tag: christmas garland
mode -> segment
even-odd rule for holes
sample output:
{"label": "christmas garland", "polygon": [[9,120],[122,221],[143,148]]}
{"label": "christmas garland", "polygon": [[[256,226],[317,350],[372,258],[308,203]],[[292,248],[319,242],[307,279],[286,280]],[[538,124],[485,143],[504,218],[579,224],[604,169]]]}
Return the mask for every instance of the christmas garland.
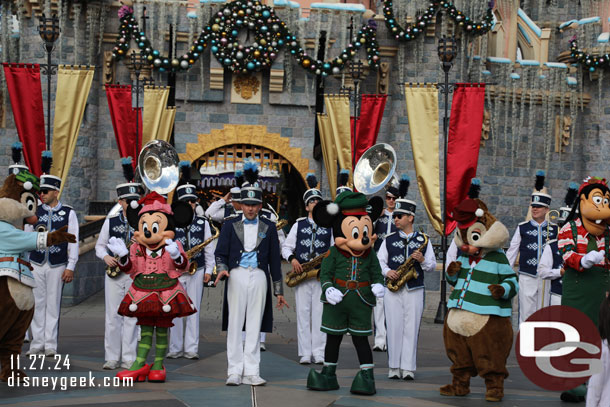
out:
{"label": "christmas garland", "polygon": [[395,39],[401,41],[409,41],[418,38],[421,34],[425,32],[426,28],[432,21],[436,14],[440,11],[444,12],[469,34],[477,36],[487,33],[492,27],[493,23],[493,0],[490,4],[486,14],[482,21],[476,22],[455,7],[451,1],[434,1],[430,3],[424,14],[417,16],[416,22],[409,24],[405,29],[397,22],[394,13],[392,0],[384,0],[384,4],[383,9],[386,26]]}
{"label": "christmas garland", "polygon": [[[379,53],[376,38],[376,26],[374,22],[361,28],[350,43],[339,56],[326,63],[306,54],[295,36],[288,30],[285,23],[278,18],[272,8],[262,4],[257,0],[251,1],[237,0],[223,6],[221,10],[213,14],[208,25],[204,28],[187,53],[171,60],[152,47],[151,43],[144,32],[140,32],[137,22],[130,7],[124,6],[119,10],[120,26],[119,37],[113,51],[113,57],[118,60],[126,56],[132,39],[136,42],[142,53],[153,67],[161,72],[168,71],[188,70],[198,60],[205,48],[209,46],[212,53],[223,67],[233,72],[240,73],[256,72],[270,68],[283,46],[287,46],[291,54],[302,68],[313,74],[325,76],[339,73],[361,48],[365,48],[369,65],[377,68],[379,63]],[[254,34],[254,41],[248,45],[238,44],[239,29],[245,29]]]}
{"label": "christmas garland", "polygon": [[571,57],[579,64],[585,68],[587,68],[590,72],[594,72],[597,68],[604,69],[610,69],[610,54],[594,55],[587,53],[581,49],[579,49],[578,44],[576,39],[572,39],[570,42]]}

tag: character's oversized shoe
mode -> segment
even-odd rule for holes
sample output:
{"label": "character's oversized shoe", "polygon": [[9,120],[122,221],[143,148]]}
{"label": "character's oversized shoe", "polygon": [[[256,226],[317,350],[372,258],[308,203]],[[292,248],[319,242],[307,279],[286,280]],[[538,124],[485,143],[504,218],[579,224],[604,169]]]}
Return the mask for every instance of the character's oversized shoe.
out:
{"label": "character's oversized shoe", "polygon": [[148,375],[148,381],[151,382],[165,382],[166,378],[166,370],[164,366],[162,370],[150,370],[149,374]]}
{"label": "character's oversized shoe", "polygon": [[358,372],[353,381],[350,392],[356,394],[368,395],[372,395],[376,393],[374,377],[373,373],[373,369],[363,369]]}
{"label": "character's oversized shoe", "polygon": [[440,388],[440,394],[444,396],[465,396],[470,393],[470,391],[468,387],[463,386],[459,386],[452,384],[448,384],[441,387]]}
{"label": "character's oversized shoe", "polygon": [[503,393],[503,389],[497,388],[490,388],[492,389],[487,389],[485,396],[486,401],[494,402],[498,402],[502,400],[504,394]]}
{"label": "character's oversized shoe", "polygon": [[323,391],[337,390],[339,387],[336,374],[336,366],[324,366],[321,372],[317,372],[315,369],[311,369],[308,376],[307,383],[307,388],[312,390]]}
{"label": "character's oversized shoe", "polygon": [[562,392],[560,398],[562,401],[571,402],[583,402],[586,398],[587,388],[584,384],[570,390]]}
{"label": "character's oversized shoe", "polygon": [[146,381],[146,379],[150,371],[151,365],[145,364],[142,368],[133,371],[131,370],[124,370],[117,373],[115,377],[122,378],[133,378],[134,382],[142,382]]}

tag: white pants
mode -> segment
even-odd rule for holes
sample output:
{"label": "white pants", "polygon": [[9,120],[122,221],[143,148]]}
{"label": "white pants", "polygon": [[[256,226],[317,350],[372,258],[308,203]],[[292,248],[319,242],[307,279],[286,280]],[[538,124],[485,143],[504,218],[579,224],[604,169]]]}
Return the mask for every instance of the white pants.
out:
{"label": "white pants", "polygon": [[374,346],[382,348],[386,347],[386,325],[384,309],[384,298],[376,298],[376,305],[374,308],[374,315],[375,337],[375,344]]}
{"label": "white pants", "polygon": [[557,294],[551,293],[550,296],[550,305],[552,306],[557,305],[561,305],[561,300],[562,296]]}
{"label": "white pants", "polygon": [[320,299],[322,291],[320,282],[316,279],[309,279],[296,286],[295,291],[298,344],[298,357],[305,357],[324,358],[324,352],[326,340],[326,334],[320,330],[322,317],[323,305]]}
{"label": "white pants", "polygon": [[[261,325],[266,300],[267,288],[267,282],[265,274],[261,269],[237,267],[230,271],[230,276],[227,281],[227,298],[229,314],[228,318],[227,343],[228,375],[236,374],[242,376],[259,375],[260,355],[260,337]],[[246,341],[242,343],[241,334],[244,324],[244,319],[246,323]]]}
{"label": "white pants", "polygon": [[550,299],[549,300],[550,294],[551,281],[543,279],[523,273],[519,273],[519,322],[520,324],[524,322],[536,311],[549,305]]}
{"label": "white pants", "polygon": [[[266,341],[266,332],[261,332],[260,335],[260,342],[263,343]],[[242,342],[245,342],[246,338],[246,332],[244,331],[242,331]]]}
{"label": "white pants", "polygon": [[384,299],[384,303],[386,310],[388,364],[389,368],[416,371],[416,359],[419,330],[424,307],[424,288],[409,291],[405,287],[396,292],[392,292],[386,288]]}
{"label": "white pants", "polygon": [[122,361],[126,363],[130,363],[136,360],[137,341],[138,337],[137,332],[137,318],[131,317],[125,317],[118,314],[118,310],[123,299],[127,293],[133,281],[126,273],[120,273],[116,278],[110,278],[107,274],[105,277],[105,330],[104,339],[105,361]]}
{"label": "white pants", "polygon": [[39,350],[50,350],[57,351],[57,342],[60,311],[63,282],[61,278],[66,267],[65,265],[52,267],[48,262],[41,266],[33,264],[33,275],[37,286],[33,288],[33,292],[35,299],[35,308],[33,318],[31,324],[32,336],[32,340],[30,344],[30,349]]}
{"label": "white pants", "polygon": [[198,353],[199,338],[200,314],[201,303],[203,291],[203,280],[205,272],[205,268],[201,267],[192,275],[185,273],[179,277],[179,281],[183,286],[197,311],[192,315],[182,318],[175,318],[173,321],[174,326],[169,329],[170,335],[169,352],[177,352]]}

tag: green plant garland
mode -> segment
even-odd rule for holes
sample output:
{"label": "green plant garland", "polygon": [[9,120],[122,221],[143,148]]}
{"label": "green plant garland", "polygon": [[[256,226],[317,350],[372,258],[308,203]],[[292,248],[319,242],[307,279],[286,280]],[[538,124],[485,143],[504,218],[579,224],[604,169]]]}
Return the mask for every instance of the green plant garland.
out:
{"label": "green plant garland", "polygon": [[586,53],[581,49],[578,46],[577,40],[574,37],[570,42],[570,46],[571,54],[572,58],[579,64],[593,73],[597,69],[610,69],[610,54],[597,55],[593,55]]}
{"label": "green plant garland", "polygon": [[[249,1],[237,0],[222,6],[221,10],[213,14],[208,25],[204,28],[187,53],[171,60],[152,47],[145,33],[139,31],[139,26],[131,8],[124,6],[119,10],[120,24],[119,36],[113,50],[113,57],[118,60],[126,56],[132,39],[136,42],[142,53],[154,68],[160,71],[187,71],[197,60],[208,45],[212,53],[223,67],[233,72],[241,73],[256,72],[270,68],[283,46],[287,47],[300,66],[312,74],[326,76],[340,73],[348,61],[352,59],[361,48],[366,48],[368,64],[376,68],[379,64],[379,53],[376,38],[376,27],[374,23],[363,26],[354,37],[355,41],[351,43],[335,58],[327,62],[321,61],[309,55],[300,47],[296,37],[288,29],[285,23],[278,18],[272,8],[262,4],[257,0]],[[247,29],[254,34],[254,41],[248,45],[238,44],[239,29]]]}
{"label": "green plant garland", "polygon": [[481,22],[475,22],[461,11],[456,9],[452,2],[448,1],[432,1],[424,13],[416,18],[416,22],[410,24],[403,28],[396,20],[393,9],[393,4],[391,0],[385,0],[383,8],[384,18],[386,26],[395,39],[401,41],[410,41],[415,39],[425,32],[426,27],[431,24],[434,17],[438,12],[444,12],[469,34],[476,36],[487,33],[493,27],[493,1],[489,2],[489,7],[485,16]]}

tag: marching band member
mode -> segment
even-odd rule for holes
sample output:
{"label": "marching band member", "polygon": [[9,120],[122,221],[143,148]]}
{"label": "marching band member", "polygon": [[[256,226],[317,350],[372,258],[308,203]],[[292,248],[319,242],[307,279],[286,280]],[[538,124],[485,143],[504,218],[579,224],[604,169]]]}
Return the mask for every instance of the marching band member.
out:
{"label": "marching band member", "polygon": [[[273,293],[277,298],[277,308],[281,309],[286,303],[283,294],[279,243],[275,226],[272,222],[258,215],[262,206],[262,191],[257,182],[257,168],[255,163],[247,162],[244,167],[244,173],[249,183],[241,187],[242,216],[227,220],[223,226],[215,252],[218,276],[215,283],[226,277],[225,293],[223,307],[223,330],[227,330],[227,351],[228,367],[226,384],[232,386],[242,384],[263,385],[267,382],[260,377],[260,330],[271,332],[272,325],[271,281],[273,281]],[[245,321],[246,339],[242,344],[241,333]]]}
{"label": "marching band member", "polygon": [[[379,218],[375,223],[375,232],[378,237],[373,249],[378,252],[381,245],[386,236],[397,231],[396,227],[392,219],[392,214],[395,207],[395,202],[399,195],[397,187],[389,186],[386,192],[386,207]],[[386,344],[386,325],[384,305],[384,297],[376,298],[377,304],[374,310],[375,334],[375,343],[373,349],[375,351],[384,351],[387,349]]]}
{"label": "marching band member", "polygon": [[394,293],[386,287],[384,302],[386,310],[388,357],[389,370],[388,378],[395,379],[413,380],[416,367],[417,344],[420,325],[424,307],[424,272],[433,272],[436,267],[436,260],[432,246],[428,236],[420,232],[415,232],[413,226],[416,207],[416,202],[406,199],[410,179],[404,175],[400,181],[399,192],[392,215],[393,219],[398,231],[387,235],[378,252],[378,256],[383,276],[395,283],[401,276],[397,271],[402,264],[411,260],[418,276],[409,280]]}
{"label": "marching band member", "polygon": [[[558,241],[555,239],[550,241],[545,245],[538,267],[538,273],[542,279],[550,280],[550,297],[545,303],[551,305],[561,305],[562,287],[562,277],[565,271],[563,264],[563,259],[558,247]],[[566,206],[559,209],[559,216],[558,220],[561,227],[567,218],[570,212],[578,191],[578,184],[574,183],[570,183],[568,191],[564,200]]]}
{"label": "marching band member", "polygon": [[353,192],[352,187],[351,189],[348,185],[349,177],[349,170],[345,169],[341,169],[338,176],[338,185],[335,192],[336,192],[336,196],[340,195],[341,193],[346,191]]}
{"label": "marching band member", "polygon": [[239,170],[235,172],[236,186],[230,189],[230,192],[223,197],[212,203],[205,212],[206,217],[211,218],[214,222],[223,223],[226,218],[236,214],[241,213],[241,206],[240,199],[241,201],[240,187],[243,183],[243,172]]}
{"label": "marching band member", "polygon": [[[199,316],[204,284],[210,281],[215,264],[213,244],[208,244],[200,253],[190,259],[191,263],[196,262],[197,268],[195,274],[185,273],[178,278],[198,312],[187,317],[173,319],[174,326],[170,328],[170,340],[168,358],[177,358],[183,356],[188,359],[198,359],[199,331],[200,321]],[[176,240],[181,242],[186,252],[202,243],[211,237],[210,225],[205,217],[194,214],[192,223],[186,228],[176,228]],[[187,183],[177,188],[176,193],[178,200],[188,202],[195,213],[197,205],[196,186]]]}
{"label": "marching band member", "polygon": [[[308,174],[306,178],[309,186],[303,197],[308,216],[298,219],[292,227],[282,247],[282,255],[292,266],[293,273],[299,274],[303,272],[302,265],[310,261],[316,257],[328,251],[333,244],[331,229],[318,227],[313,220],[313,209],[322,198],[321,191],[316,188],[318,182],[314,174]],[[324,361],[324,352],[326,340],[326,334],[320,331],[322,317],[323,305],[320,299],[322,293],[320,284],[317,278],[311,278],[302,282],[295,287],[295,292],[297,323],[298,353],[301,365],[313,362],[321,365]]]}
{"label": "marching band member", "polygon": [[548,222],[546,218],[551,202],[551,195],[541,192],[544,186],[544,180],[545,176],[543,171],[538,171],[536,175],[535,191],[531,194],[531,220],[520,223],[516,229],[506,255],[512,268],[519,254],[519,324],[523,322],[538,309],[549,304],[544,303],[545,296],[548,296],[548,287],[544,284],[544,280],[537,275],[537,267],[545,244],[549,241],[557,238],[558,226]]}
{"label": "marching band member", "polygon": [[54,356],[57,352],[57,341],[62,287],[64,283],[70,283],[73,279],[74,270],[79,256],[78,244],[79,228],[78,220],[75,212],[71,207],[60,202],[58,198],[62,180],[58,177],[47,174],[51,167],[51,159],[50,152],[43,152],[43,173],[40,180],[40,199],[42,203],[37,209],[38,222],[33,226],[28,224],[24,227],[25,231],[38,231],[45,230],[50,233],[67,225],[69,233],[76,237],[76,243],[64,243],[44,249],[30,252],[30,261],[33,266],[33,272],[36,284],[34,288],[35,308],[33,319],[31,324],[32,334],[32,340],[27,354],[41,354],[44,349],[45,356]]}
{"label": "marching band member", "polygon": [[[127,274],[119,272],[114,276],[106,274],[104,283],[105,305],[105,326],[104,343],[105,357],[104,369],[129,368],[136,359],[137,333],[136,318],[120,316],[117,312],[122,300],[127,293],[132,282],[131,278]],[[105,262],[107,268],[118,268],[118,260],[108,251],[108,242],[111,236],[123,240],[127,245],[131,241],[134,231],[130,226],[127,220],[126,210],[131,200],[139,200],[142,189],[141,184],[133,182],[134,175],[131,157],[122,159],[123,172],[127,182],[116,186],[117,200],[121,207],[121,211],[112,216],[106,218],[95,246],[96,256]]]}

